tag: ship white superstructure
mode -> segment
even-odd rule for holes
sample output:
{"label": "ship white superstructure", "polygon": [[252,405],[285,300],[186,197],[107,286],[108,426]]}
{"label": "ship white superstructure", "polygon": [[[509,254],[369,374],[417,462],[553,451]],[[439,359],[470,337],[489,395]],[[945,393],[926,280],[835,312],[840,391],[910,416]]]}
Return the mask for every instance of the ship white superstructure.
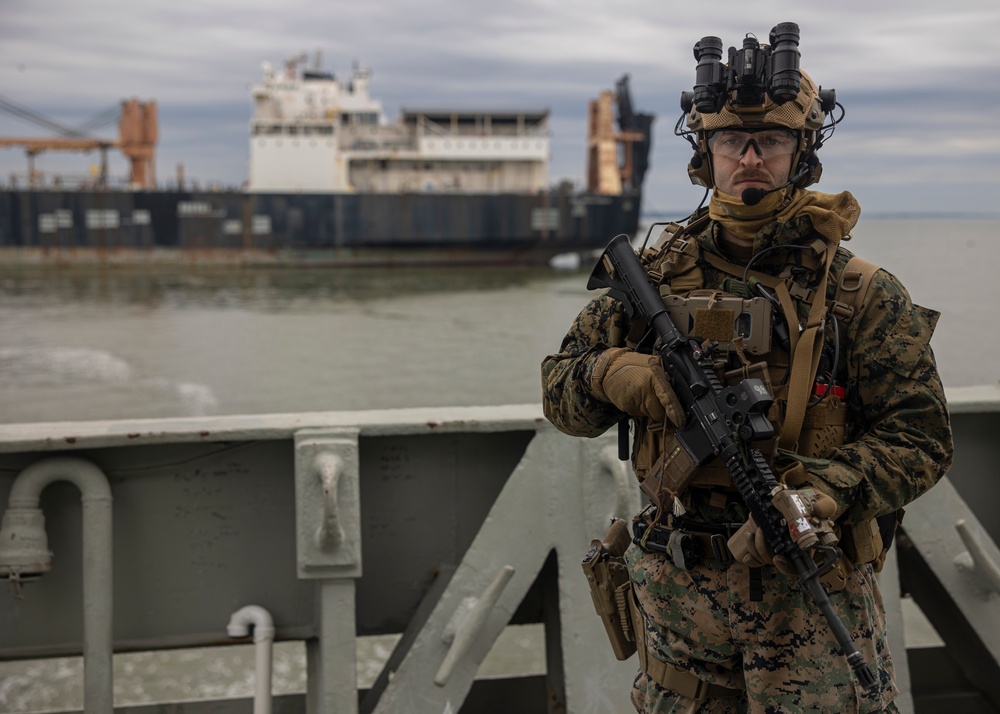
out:
{"label": "ship white superstructure", "polygon": [[396,121],[387,122],[380,103],[369,96],[370,70],[355,66],[349,82],[343,85],[335,76],[320,69],[318,58],[312,69],[302,69],[303,56],[287,62],[282,73],[264,64],[262,82],[253,86],[254,114],[251,124],[249,192],[345,193],[521,193],[547,190],[550,147],[548,111],[403,110]]}

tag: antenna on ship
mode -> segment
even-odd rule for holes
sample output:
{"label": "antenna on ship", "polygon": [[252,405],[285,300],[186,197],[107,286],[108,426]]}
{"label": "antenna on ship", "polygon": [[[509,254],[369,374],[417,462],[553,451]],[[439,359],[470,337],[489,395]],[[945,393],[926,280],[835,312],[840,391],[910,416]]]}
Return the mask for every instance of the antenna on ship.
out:
{"label": "antenna on ship", "polygon": [[295,79],[296,71],[300,64],[304,64],[308,58],[305,52],[300,54],[290,58],[285,63],[286,73],[287,79]]}

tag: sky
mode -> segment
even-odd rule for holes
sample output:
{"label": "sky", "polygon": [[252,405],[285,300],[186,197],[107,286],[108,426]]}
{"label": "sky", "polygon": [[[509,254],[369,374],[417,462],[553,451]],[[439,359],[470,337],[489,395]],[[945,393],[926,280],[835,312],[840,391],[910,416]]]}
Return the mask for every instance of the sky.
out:
{"label": "sky", "polygon": [[[691,185],[684,170],[691,153],[687,143],[673,134],[681,92],[691,90],[695,74],[694,43],[707,34],[719,36],[725,47],[739,46],[747,32],[766,42],[771,27],[785,21],[800,25],[802,66],[824,88],[834,88],[847,116],[819,154],[825,170],[816,190],[855,193],[867,215],[911,213],[1000,215],[1000,4],[996,0],[906,1],[839,0],[822,4],[773,0],[682,4],[660,0],[425,0],[419,4],[402,0],[201,0],[195,4],[165,0],[0,0],[0,97],[74,129],[132,97],[158,103],[160,135],[156,160],[157,179],[172,182],[180,164],[187,180],[237,187],[246,180],[251,106],[249,87],[260,80],[262,62],[278,66],[296,54],[321,55],[324,68],[346,79],[355,63],[372,69],[371,92],[392,120],[402,108],[497,109],[549,109],[551,138],[550,182],[569,179],[581,185],[585,174],[587,103],[628,73],[635,110],[656,114],[650,170],[645,185],[643,210],[682,217],[699,203],[703,190]],[[49,154],[38,159],[37,168],[50,173],[84,174],[99,161],[96,154]],[[0,111],[0,137],[51,136],[55,134]],[[27,170],[23,149],[0,148],[0,184]],[[112,175],[125,177],[127,164],[116,152],[109,157]],[[116,137],[114,123],[96,131],[103,138]]]}

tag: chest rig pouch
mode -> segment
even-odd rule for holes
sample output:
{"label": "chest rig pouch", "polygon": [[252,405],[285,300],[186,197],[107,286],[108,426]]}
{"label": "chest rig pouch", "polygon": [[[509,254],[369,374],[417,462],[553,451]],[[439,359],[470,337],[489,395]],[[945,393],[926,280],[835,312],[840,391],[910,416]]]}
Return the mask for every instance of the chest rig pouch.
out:
{"label": "chest rig pouch", "polygon": [[701,339],[716,343],[718,349],[727,351],[739,348],[749,355],[763,355],[771,351],[773,310],[771,304],[761,297],[749,299],[708,291],[696,291],[688,296],[670,295],[663,298],[673,323],[686,335],[694,335]]}
{"label": "chest rig pouch", "polygon": [[[779,375],[784,373],[787,356],[773,349],[774,308],[765,298],[744,298],[717,290],[697,289],[682,294],[670,293],[661,296],[673,322],[681,333],[713,345],[717,373],[722,383],[732,386],[748,378],[761,379],[774,398],[781,399],[771,377],[770,360],[776,358]],[[721,461],[714,459],[698,467],[681,446],[669,425],[646,425],[645,429],[637,427],[633,449],[633,464],[643,490],[662,512],[668,512],[693,486],[731,491],[732,487],[729,471]],[[773,457],[774,440],[755,444],[767,458]],[[772,408],[769,418],[775,424],[780,418],[780,409]]]}
{"label": "chest rig pouch", "polygon": [[[815,350],[795,349],[795,338],[816,330],[819,320],[839,319],[842,333],[868,302],[870,284],[878,267],[853,256],[839,271],[831,271],[836,245],[823,258],[825,274],[816,293],[787,288],[781,308],[762,298],[746,298],[707,288],[693,240],[681,230],[661,239],[656,247],[661,252],[648,260],[650,276],[661,281],[660,292],[672,320],[684,334],[715,343],[720,360],[736,352],[743,367],[719,375],[729,385],[749,376],[763,378],[776,401],[770,418],[780,432],[784,425],[790,390],[799,394],[799,414],[793,417],[793,426],[785,431],[785,448],[804,456],[824,458],[832,448],[844,444],[848,436],[848,408],[842,389],[823,386],[817,378],[816,357],[823,340],[814,340]],[[646,431],[637,424],[633,462],[645,493],[664,511],[691,487],[729,487],[728,471],[711,463],[700,468],[693,464],[665,427]],[[879,570],[891,539],[891,529],[884,535],[880,524],[875,521],[841,525],[842,545],[848,558],[854,563],[873,563]],[[799,327],[788,352],[774,342],[774,329],[782,322]],[[718,259],[709,262],[719,273],[740,277],[741,270]],[[795,305],[799,304],[809,316],[803,325]],[[835,287],[830,301],[824,288],[828,279]],[[902,513],[890,515],[895,525]],[[758,443],[766,457],[769,449]]]}
{"label": "chest rig pouch", "polygon": [[[690,229],[672,225],[645,255],[647,272],[658,285],[660,294],[673,322],[683,334],[714,345],[717,375],[724,384],[733,385],[750,377],[761,379],[776,398],[767,363],[774,346],[775,307],[763,297],[743,297],[717,289],[706,288],[705,274],[699,261],[697,244],[689,234]],[[694,485],[709,488],[731,489],[731,481],[727,467],[716,459],[699,467],[681,446],[669,425],[651,424],[636,420],[632,452],[632,464],[643,491],[663,514]],[[640,351],[651,351],[649,327],[643,323],[634,325],[626,344]],[[757,444],[766,455],[773,453],[774,442]],[[778,358],[783,375],[788,356],[782,353]],[[773,422],[779,416],[776,412],[769,415]]]}

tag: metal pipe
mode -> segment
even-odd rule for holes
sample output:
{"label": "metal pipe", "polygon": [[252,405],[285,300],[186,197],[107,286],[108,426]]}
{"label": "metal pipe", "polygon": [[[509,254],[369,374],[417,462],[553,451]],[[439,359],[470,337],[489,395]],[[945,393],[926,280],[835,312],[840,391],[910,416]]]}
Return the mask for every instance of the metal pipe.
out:
{"label": "metal pipe", "polygon": [[77,486],[82,495],[82,553],[83,573],[84,711],[88,714],[104,714],[113,711],[112,584],[112,494],[106,475],[91,462],[75,457],[50,457],[28,466],[17,476],[11,489],[7,514],[38,510],[41,491],[53,481],[68,481]]}
{"label": "metal pipe", "polygon": [[273,642],[275,634],[272,617],[266,609],[255,605],[248,605],[233,613],[226,629],[230,637],[246,637],[249,633],[249,626],[253,625],[255,648],[255,675],[254,714],[272,714],[272,695],[271,688],[272,680]]}

